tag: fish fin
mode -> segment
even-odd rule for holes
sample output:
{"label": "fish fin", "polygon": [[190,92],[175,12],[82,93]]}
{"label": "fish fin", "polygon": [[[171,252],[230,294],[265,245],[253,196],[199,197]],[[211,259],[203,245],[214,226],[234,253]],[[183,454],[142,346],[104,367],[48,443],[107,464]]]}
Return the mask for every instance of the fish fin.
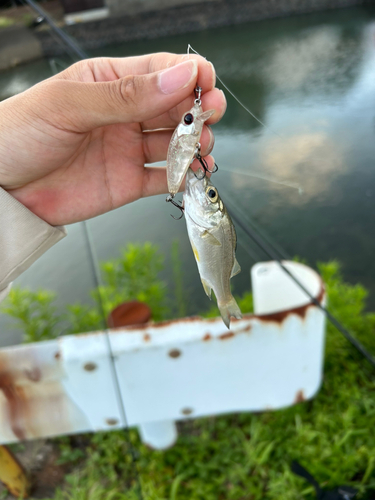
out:
{"label": "fish fin", "polygon": [[206,242],[212,245],[219,246],[221,246],[221,244],[219,240],[209,232],[205,230],[201,235],[201,237],[205,239]]}
{"label": "fish fin", "polygon": [[215,112],[214,108],[204,112],[198,116],[199,119],[203,121],[205,121],[209,119]]}
{"label": "fish fin", "polygon": [[232,296],[227,303],[218,303],[218,306],[224,323],[227,327],[229,330],[230,326],[230,319],[232,316],[238,319],[242,319],[242,314],[236,301]]}
{"label": "fish fin", "polygon": [[211,287],[208,283],[207,281],[202,278],[201,277],[201,281],[205,292],[209,299],[211,300],[211,291],[212,291]]}
{"label": "fish fin", "polygon": [[235,259],[231,274],[231,278],[235,276],[241,272],[241,268],[236,258]]}

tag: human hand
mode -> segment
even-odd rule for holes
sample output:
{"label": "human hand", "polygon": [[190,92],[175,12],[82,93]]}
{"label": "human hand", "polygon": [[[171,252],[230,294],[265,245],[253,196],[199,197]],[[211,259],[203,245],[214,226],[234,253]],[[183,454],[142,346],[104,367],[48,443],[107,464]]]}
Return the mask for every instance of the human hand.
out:
{"label": "human hand", "polygon": [[[212,65],[200,56],[161,53],[137,57],[113,59],[108,58],[88,59],[75,64],[57,75],[36,85],[25,92],[0,103],[0,185],[34,213],[52,225],[64,225],[90,218],[144,197],[168,192],[165,168],[151,168],[144,165],[166,159],[170,138],[183,113],[193,106],[195,85],[202,87],[202,106],[204,110],[215,109],[215,114],[205,123],[212,124],[220,120],[226,109],[225,95],[215,87],[215,73]],[[212,132],[205,124],[201,139],[202,155],[210,154],[214,141]],[[209,168],[213,166],[213,157],[208,157]]]}

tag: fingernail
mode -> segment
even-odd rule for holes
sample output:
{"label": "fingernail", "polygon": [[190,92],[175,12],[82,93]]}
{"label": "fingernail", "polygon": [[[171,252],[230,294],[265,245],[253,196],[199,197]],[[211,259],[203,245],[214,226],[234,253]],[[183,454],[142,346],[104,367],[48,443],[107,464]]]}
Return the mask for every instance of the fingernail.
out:
{"label": "fingernail", "polygon": [[208,125],[207,128],[209,132],[210,138],[210,142],[208,148],[207,147],[208,152],[212,152],[210,151],[212,150],[214,145],[215,139],[214,135],[210,127]]}
{"label": "fingernail", "polygon": [[223,90],[221,88],[220,90],[223,96],[225,105],[222,115],[222,117],[225,113],[227,108],[227,103],[226,96]]}
{"label": "fingernail", "polygon": [[165,70],[159,74],[159,87],[161,91],[165,94],[171,94],[188,86],[191,81],[192,80],[197,77],[198,68],[196,60],[191,60],[179,64]]}
{"label": "fingernail", "polygon": [[[212,165],[210,166],[209,167],[210,170],[214,170],[215,164],[215,158],[211,155],[208,157],[212,159],[211,162],[212,160]],[[209,177],[211,177],[212,173],[213,172],[209,173]],[[208,158],[205,159],[208,160]]]}
{"label": "fingernail", "polygon": [[220,90],[223,96],[225,103],[226,105],[227,103],[226,96],[223,90],[221,88]]}
{"label": "fingernail", "polygon": [[211,68],[213,75],[213,83],[212,87],[213,89],[216,85],[216,71],[214,65],[209,61],[207,61],[209,65]]}

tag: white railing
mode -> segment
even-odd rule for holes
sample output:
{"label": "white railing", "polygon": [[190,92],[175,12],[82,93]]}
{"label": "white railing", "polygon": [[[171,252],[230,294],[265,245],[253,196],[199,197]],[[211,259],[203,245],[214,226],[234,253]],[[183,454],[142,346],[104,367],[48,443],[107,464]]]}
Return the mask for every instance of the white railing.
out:
{"label": "white railing", "polygon": [[[325,316],[304,294],[275,261],[255,264],[251,272],[256,315],[246,315],[242,320],[233,320],[229,331],[220,319],[187,318],[155,324],[62,337],[56,340],[0,349],[0,443],[73,433],[137,426],[144,442],[159,450],[172,445],[177,438],[175,420],[234,412],[268,411],[288,406],[313,397],[319,389],[322,373],[325,330]],[[286,261],[287,268],[324,304],[325,299],[324,286],[319,276],[311,269],[301,264]]]}

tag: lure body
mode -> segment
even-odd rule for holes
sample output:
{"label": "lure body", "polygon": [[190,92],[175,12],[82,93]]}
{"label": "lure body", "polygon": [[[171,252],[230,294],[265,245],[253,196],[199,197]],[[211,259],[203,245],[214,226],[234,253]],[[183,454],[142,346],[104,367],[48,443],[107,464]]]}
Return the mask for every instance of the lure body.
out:
{"label": "lure body", "polygon": [[211,290],[214,291],[222,318],[228,329],[230,325],[230,317],[241,318],[242,314],[230,290],[230,278],[239,273],[241,269],[235,257],[236,241],[236,234],[234,226],[226,209],[215,188],[206,176],[202,181],[196,178],[193,171],[189,169],[187,174],[184,198],[184,204],[187,227],[189,237],[205,292],[211,299]]}
{"label": "lure body", "polygon": [[204,122],[214,114],[215,110],[210,110],[203,112],[201,105],[196,101],[191,110],[184,114],[180,123],[175,130],[171,139],[167,156],[167,180],[169,193],[173,196],[179,191],[181,184],[190,165],[194,158],[195,153],[199,144]]}

